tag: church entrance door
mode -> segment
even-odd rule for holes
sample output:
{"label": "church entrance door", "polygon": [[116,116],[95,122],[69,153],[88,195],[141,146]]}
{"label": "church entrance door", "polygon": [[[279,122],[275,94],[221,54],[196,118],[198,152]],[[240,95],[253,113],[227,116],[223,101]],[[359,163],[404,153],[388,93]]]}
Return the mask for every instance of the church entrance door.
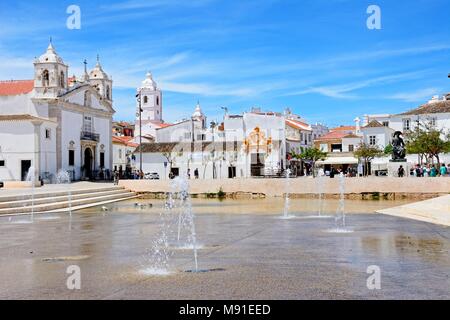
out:
{"label": "church entrance door", "polygon": [[90,148],[86,148],[84,154],[84,174],[85,178],[90,179],[92,178],[92,174],[93,156],[92,149]]}

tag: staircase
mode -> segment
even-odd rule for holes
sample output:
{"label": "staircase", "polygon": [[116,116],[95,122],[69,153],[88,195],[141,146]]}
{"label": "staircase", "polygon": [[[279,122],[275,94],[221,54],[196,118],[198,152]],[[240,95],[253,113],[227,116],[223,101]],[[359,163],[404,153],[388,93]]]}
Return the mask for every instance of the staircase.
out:
{"label": "staircase", "polygon": [[[57,188],[50,188],[43,190],[37,187],[32,201],[32,195],[30,190],[23,193],[4,195],[0,194],[0,216],[5,215],[13,215],[28,214],[32,212],[32,208],[34,208],[34,213],[50,213],[74,211],[87,208],[130,199],[137,198],[136,194],[127,190],[124,187],[95,185],[84,186],[84,187],[61,186]],[[69,203],[69,197],[71,200]]]}

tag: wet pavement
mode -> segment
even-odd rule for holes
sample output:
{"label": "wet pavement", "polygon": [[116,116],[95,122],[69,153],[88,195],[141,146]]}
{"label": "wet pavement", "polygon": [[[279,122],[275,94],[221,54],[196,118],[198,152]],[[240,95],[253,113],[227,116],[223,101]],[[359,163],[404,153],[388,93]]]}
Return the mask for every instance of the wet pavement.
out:
{"label": "wet pavement", "polygon": [[[342,234],[326,232],[334,226],[334,219],[314,219],[304,218],[317,212],[318,202],[313,200],[291,200],[291,212],[299,218],[288,220],[279,219],[283,211],[283,199],[247,200],[194,200],[193,204],[196,220],[198,242],[203,247],[199,252],[199,268],[214,271],[201,273],[184,272],[194,268],[193,251],[170,248],[170,274],[165,276],[151,276],[141,272],[152,264],[147,253],[160,232],[163,202],[154,200],[139,201],[153,204],[153,208],[136,209],[134,200],[108,205],[109,211],[104,212],[99,208],[92,208],[74,213],[71,220],[67,214],[36,217],[33,224],[28,223],[27,217],[0,217],[0,299],[450,299],[450,228],[420,222],[376,214],[376,210],[400,205],[406,202],[346,200],[347,224],[354,232]],[[72,265],[80,266],[81,273],[81,290],[68,290],[66,268]],[[368,290],[367,285],[367,268],[373,264],[381,268],[381,290]],[[324,213],[334,213],[338,205],[338,200],[325,200]],[[168,237],[175,243],[173,231]]]}

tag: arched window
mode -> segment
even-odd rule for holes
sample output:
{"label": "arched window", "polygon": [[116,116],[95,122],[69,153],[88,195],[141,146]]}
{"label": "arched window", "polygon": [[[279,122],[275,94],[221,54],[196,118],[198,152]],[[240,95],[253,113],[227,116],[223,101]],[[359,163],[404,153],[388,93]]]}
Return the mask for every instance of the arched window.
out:
{"label": "arched window", "polygon": [[60,86],[63,88],[65,88],[65,76],[63,71],[61,71],[60,78]]}
{"label": "arched window", "polygon": [[111,100],[110,97],[111,99],[110,88],[108,85],[106,88],[106,98],[109,100]]}
{"label": "arched window", "polygon": [[144,104],[147,104],[148,102],[148,97],[146,96],[144,96]]}
{"label": "arched window", "polygon": [[42,86],[46,87],[49,86],[49,72],[48,70],[44,70],[42,73]]}
{"label": "arched window", "polygon": [[156,101],[156,105],[159,106],[159,101],[160,103],[159,96],[157,96]]}

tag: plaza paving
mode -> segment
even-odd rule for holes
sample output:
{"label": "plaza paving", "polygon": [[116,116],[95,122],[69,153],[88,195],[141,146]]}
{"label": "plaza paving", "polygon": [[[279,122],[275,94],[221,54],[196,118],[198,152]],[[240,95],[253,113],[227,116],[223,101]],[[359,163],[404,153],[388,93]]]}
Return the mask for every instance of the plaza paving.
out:
{"label": "plaza paving", "polygon": [[[388,299],[450,299],[450,229],[442,226],[377,214],[373,212],[405,203],[386,201],[375,202],[347,201],[345,206],[350,213],[346,224],[355,231],[346,235],[326,232],[334,226],[334,219],[309,219],[304,217],[316,213],[317,202],[310,200],[291,200],[291,208],[297,219],[279,220],[283,207],[282,199],[265,200],[239,201],[194,200],[198,240],[204,247],[199,253],[199,268],[219,270],[197,274],[184,272],[193,268],[193,256],[191,251],[171,250],[170,276],[148,276],[140,272],[151,265],[148,252],[159,233],[162,202],[152,201],[153,209],[136,209],[133,201],[111,204],[107,213],[96,207],[76,212],[71,220],[67,214],[41,216],[32,224],[27,223],[27,217],[0,217],[0,299]],[[79,291],[68,290],[66,268],[75,264],[81,267],[82,287]],[[381,267],[381,290],[373,291],[366,289],[367,269],[371,264]],[[338,201],[326,200],[325,212],[335,213]]]}

